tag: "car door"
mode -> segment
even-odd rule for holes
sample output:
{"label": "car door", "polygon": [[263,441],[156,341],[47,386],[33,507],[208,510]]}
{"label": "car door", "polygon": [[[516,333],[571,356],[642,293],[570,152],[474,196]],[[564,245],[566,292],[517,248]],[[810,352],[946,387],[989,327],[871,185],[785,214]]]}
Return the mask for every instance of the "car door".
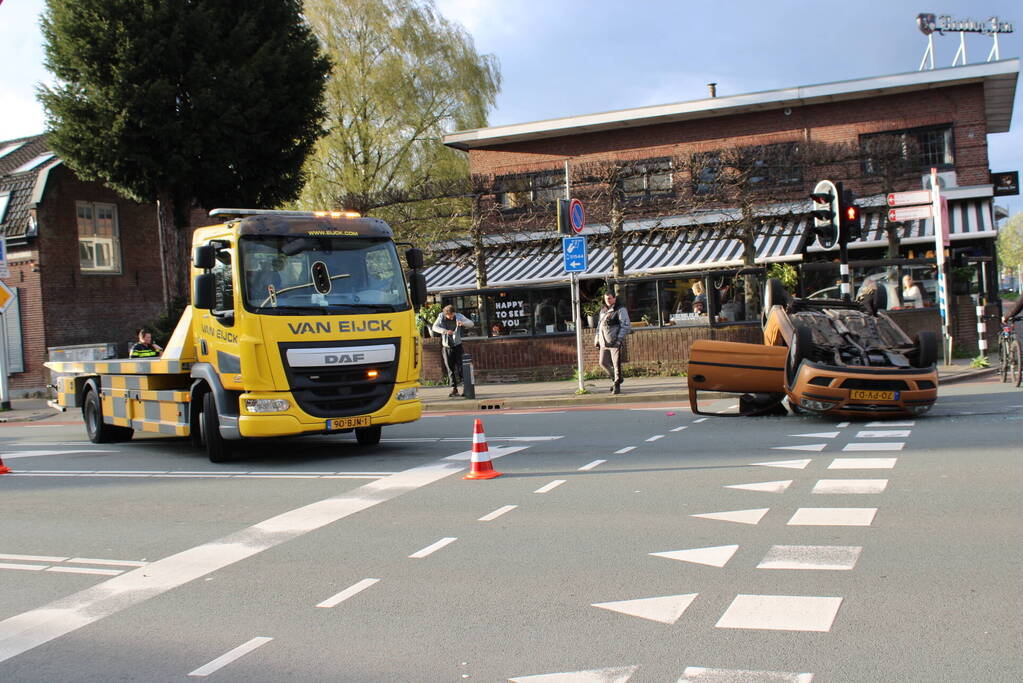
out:
{"label": "car door", "polygon": [[694,413],[709,415],[753,414],[762,411],[756,407],[756,402],[746,401],[745,407],[740,400],[740,412],[713,412],[701,409],[699,403],[699,392],[717,392],[729,394],[756,394],[770,396],[770,402],[777,403],[784,394],[784,369],[788,351],[787,347],[711,340],[696,340],[691,347],[687,379],[691,409]]}

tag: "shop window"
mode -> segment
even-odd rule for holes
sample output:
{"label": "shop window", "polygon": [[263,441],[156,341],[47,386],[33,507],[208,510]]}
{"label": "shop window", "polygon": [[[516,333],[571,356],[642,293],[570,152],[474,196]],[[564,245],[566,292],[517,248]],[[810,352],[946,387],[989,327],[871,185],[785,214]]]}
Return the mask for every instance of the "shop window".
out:
{"label": "shop window", "polygon": [[945,125],[869,134],[860,136],[860,146],[864,156],[863,165],[864,173],[876,175],[884,172],[880,151],[887,150],[888,141],[894,142],[901,151],[902,171],[924,171],[932,167],[945,168],[951,167],[955,165],[953,129],[951,123]]}
{"label": "shop window", "polygon": [[699,322],[698,318],[706,315],[706,297],[704,292],[702,278],[692,278],[662,280],[657,282],[662,325],[669,325],[691,324],[694,320]]}
{"label": "shop window", "polygon": [[77,202],[77,224],[79,245],[80,267],[83,272],[92,273],[121,273],[121,258],[119,246],[119,233],[116,206],[112,204]]}
{"label": "shop window", "polygon": [[532,334],[532,309],[530,303],[530,292],[526,290],[506,290],[492,294],[488,294],[485,298],[488,315],[488,336],[518,336]]}
{"label": "shop window", "polygon": [[501,176],[495,179],[495,185],[497,201],[502,210],[511,210],[523,208],[530,203],[548,204],[564,197],[565,189],[563,171],[545,171],[536,173]]}
{"label": "shop window", "polygon": [[671,158],[660,158],[633,162],[624,166],[622,177],[619,181],[619,189],[627,200],[641,200],[671,194],[673,190]]}
{"label": "shop window", "polygon": [[656,326],[661,324],[661,315],[658,304],[657,281],[631,282],[626,288],[627,296],[626,308],[629,312],[630,320],[635,327]]}
{"label": "shop window", "polygon": [[462,334],[463,338],[472,337],[485,336],[485,330],[481,323],[480,298],[478,295],[462,295],[460,296],[447,296],[442,298],[442,306],[452,305],[457,312],[470,319],[473,323],[473,327],[469,329],[463,329]]}
{"label": "shop window", "polygon": [[762,294],[765,284],[765,275],[761,272],[743,275],[729,274],[714,275],[707,279],[714,292],[713,312],[718,323],[732,323],[754,321],[759,321],[762,313]]}

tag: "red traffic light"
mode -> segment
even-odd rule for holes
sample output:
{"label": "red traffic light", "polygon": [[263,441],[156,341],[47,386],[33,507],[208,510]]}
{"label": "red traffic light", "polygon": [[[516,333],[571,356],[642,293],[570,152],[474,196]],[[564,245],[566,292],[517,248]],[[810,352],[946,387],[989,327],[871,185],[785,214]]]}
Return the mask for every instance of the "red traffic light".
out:
{"label": "red traffic light", "polygon": [[859,216],[859,208],[854,205],[848,205],[845,210],[845,216],[846,220],[851,222],[858,220]]}

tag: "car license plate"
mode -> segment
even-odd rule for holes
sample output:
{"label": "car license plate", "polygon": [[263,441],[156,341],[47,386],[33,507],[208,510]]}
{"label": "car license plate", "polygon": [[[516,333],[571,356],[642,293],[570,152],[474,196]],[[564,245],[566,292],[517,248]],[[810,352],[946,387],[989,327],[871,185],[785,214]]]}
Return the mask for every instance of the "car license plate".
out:
{"label": "car license plate", "polygon": [[851,390],[850,394],[850,398],[856,400],[887,401],[894,401],[899,399],[899,391],[883,391],[861,390]]}
{"label": "car license plate", "polygon": [[360,417],[338,418],[326,420],[326,426],[328,431],[348,429],[371,426],[371,418],[367,416]]}

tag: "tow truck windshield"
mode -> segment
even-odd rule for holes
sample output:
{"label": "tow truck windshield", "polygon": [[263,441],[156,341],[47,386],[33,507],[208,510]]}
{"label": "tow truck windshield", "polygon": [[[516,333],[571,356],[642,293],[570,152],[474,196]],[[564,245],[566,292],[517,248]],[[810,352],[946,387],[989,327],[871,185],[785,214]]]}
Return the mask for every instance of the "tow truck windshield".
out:
{"label": "tow truck windshield", "polygon": [[410,306],[403,275],[393,242],[389,240],[345,237],[263,236],[246,236],[240,242],[240,266],[243,276],[244,304],[251,312],[270,315],[307,315],[377,313],[407,310]]}

